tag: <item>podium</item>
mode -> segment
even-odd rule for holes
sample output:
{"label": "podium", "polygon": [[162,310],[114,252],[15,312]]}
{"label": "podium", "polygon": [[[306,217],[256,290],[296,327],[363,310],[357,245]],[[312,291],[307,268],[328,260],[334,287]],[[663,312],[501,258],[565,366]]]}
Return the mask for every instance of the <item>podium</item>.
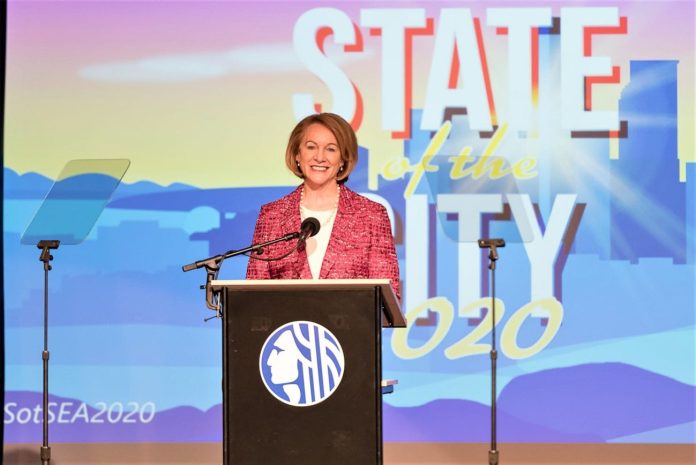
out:
{"label": "podium", "polygon": [[359,280],[270,280],[212,281],[213,290],[220,293],[223,316],[223,453],[225,465],[268,465],[382,464],[382,434],[381,345],[382,327],[398,328],[406,325],[388,280]]}

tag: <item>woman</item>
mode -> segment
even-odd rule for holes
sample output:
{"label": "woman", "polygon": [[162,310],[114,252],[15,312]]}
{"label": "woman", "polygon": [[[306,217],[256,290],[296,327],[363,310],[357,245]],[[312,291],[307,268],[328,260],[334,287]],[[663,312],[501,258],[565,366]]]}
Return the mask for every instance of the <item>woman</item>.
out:
{"label": "woman", "polygon": [[[396,295],[400,299],[399,269],[389,219],[384,207],[348,189],[344,184],[357,162],[358,148],[356,136],[350,125],[337,114],[323,113],[309,116],[300,121],[291,133],[286,150],[286,165],[294,174],[303,179],[303,183],[291,193],[262,207],[256,225],[253,242],[258,244],[299,230],[304,218],[313,217],[320,221],[320,232],[308,239],[298,252],[276,261],[249,260],[246,279],[313,279],[382,278],[389,279]],[[278,243],[265,248],[264,258],[282,256],[295,246],[289,243]]]}

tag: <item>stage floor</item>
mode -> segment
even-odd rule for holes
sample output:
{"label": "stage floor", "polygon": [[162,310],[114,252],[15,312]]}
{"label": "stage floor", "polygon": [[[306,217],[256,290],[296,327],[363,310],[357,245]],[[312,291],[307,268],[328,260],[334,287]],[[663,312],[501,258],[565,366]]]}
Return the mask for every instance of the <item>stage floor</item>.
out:
{"label": "stage floor", "polygon": [[[696,444],[669,445],[659,444],[498,444],[500,465],[543,465],[547,464],[590,465],[638,465],[643,464],[676,465],[696,465]],[[51,445],[51,465],[132,465],[136,464],[151,465],[161,464],[176,465],[221,465],[222,446],[218,443],[174,444],[129,443],[117,444],[57,444]],[[452,444],[386,443],[384,465],[413,465],[417,464],[440,465],[487,465],[489,444]],[[5,444],[4,449],[4,463],[8,465],[39,464],[39,444]]]}

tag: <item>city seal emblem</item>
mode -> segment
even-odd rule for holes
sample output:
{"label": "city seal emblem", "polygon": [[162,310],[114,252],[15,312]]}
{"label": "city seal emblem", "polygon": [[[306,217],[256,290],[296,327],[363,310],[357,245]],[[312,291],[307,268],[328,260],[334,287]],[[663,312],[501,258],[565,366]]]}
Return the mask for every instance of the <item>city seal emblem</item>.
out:
{"label": "city seal emblem", "polygon": [[338,340],[328,329],[316,323],[307,321],[294,321],[279,327],[267,338],[261,350],[259,361],[260,376],[267,390],[278,400],[289,405],[300,407],[312,406],[324,401],[334,393],[341,381],[345,367],[344,353]]}

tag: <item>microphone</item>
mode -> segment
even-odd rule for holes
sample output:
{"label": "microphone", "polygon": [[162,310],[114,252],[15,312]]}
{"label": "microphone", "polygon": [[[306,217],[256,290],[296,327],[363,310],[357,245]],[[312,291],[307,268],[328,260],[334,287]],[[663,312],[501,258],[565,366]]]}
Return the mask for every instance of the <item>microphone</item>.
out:
{"label": "microphone", "polygon": [[305,241],[306,239],[315,235],[319,232],[320,228],[320,222],[316,218],[312,217],[308,217],[302,222],[300,230],[300,241]]}

